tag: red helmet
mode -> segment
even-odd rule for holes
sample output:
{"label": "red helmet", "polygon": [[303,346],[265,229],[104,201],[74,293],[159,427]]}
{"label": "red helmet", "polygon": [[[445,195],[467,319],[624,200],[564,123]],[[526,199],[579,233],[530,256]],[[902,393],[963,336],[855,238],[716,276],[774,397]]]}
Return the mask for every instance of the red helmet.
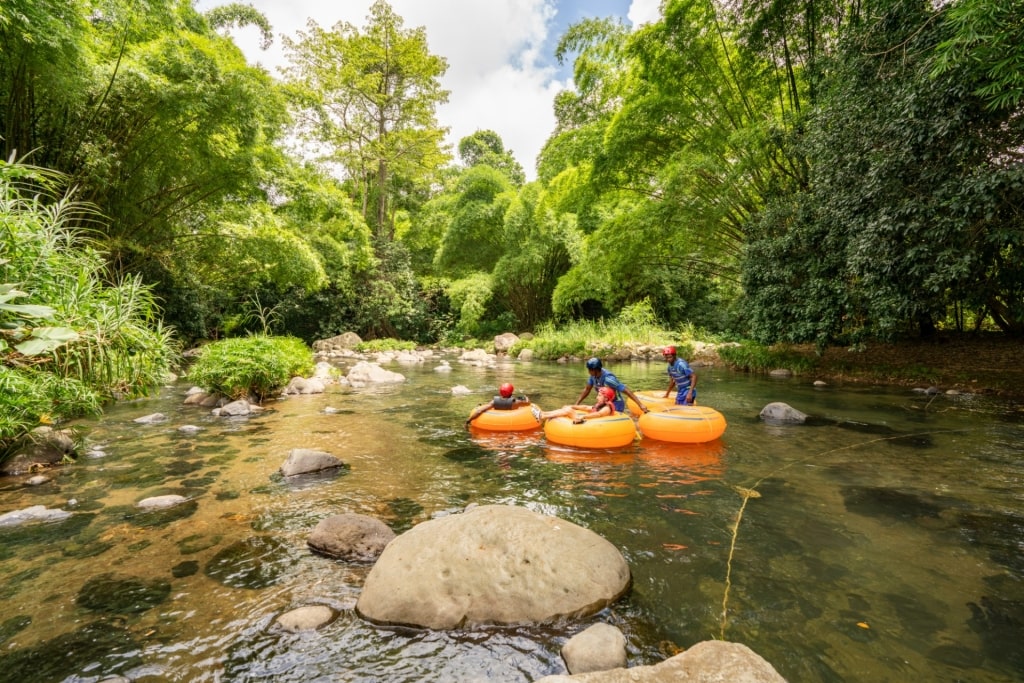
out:
{"label": "red helmet", "polygon": [[607,401],[614,401],[615,397],[615,392],[612,388],[608,387],[600,387],[598,391]]}
{"label": "red helmet", "polygon": [[677,351],[675,345],[670,345],[663,348],[662,355],[665,356],[677,356]]}
{"label": "red helmet", "polygon": [[500,396],[504,398],[508,398],[512,396],[514,392],[514,386],[510,383],[503,383],[499,388],[499,392]]}

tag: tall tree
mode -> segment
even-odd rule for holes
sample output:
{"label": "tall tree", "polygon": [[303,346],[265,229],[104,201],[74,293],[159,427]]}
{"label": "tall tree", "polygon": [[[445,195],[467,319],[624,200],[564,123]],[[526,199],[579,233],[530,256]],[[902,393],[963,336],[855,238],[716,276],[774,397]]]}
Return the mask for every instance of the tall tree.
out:
{"label": "tall tree", "polygon": [[463,138],[459,143],[458,148],[459,156],[465,166],[470,167],[481,165],[487,165],[503,171],[516,187],[522,186],[525,181],[525,173],[510,151],[506,150],[500,136],[492,130],[479,130],[471,135]]}
{"label": "tall tree", "polygon": [[775,200],[755,225],[744,274],[752,332],[766,341],[855,341],[861,338],[893,337],[911,332],[928,335],[953,312],[967,309],[983,320],[986,313],[1006,332],[1024,333],[1024,233],[1020,208],[1024,203],[1024,133],[1014,108],[993,108],[977,97],[978,72],[969,61],[939,72],[935,68],[936,48],[950,32],[939,11],[913,0],[887,0],[877,3],[869,20],[847,31],[829,67],[829,85],[807,123],[806,149],[812,164],[811,182],[805,192]]}
{"label": "tall tree", "polygon": [[437,125],[434,108],[446,101],[448,94],[438,82],[448,68],[444,58],[429,53],[424,28],[403,29],[403,21],[384,0],[377,0],[371,7],[367,25],[363,31],[346,22],[337,23],[332,30],[324,30],[312,21],[296,40],[284,39],[291,64],[286,71],[301,131],[308,141],[325,147],[324,159],[338,165],[355,189],[367,222],[372,226],[379,241],[394,240],[394,210],[403,207],[403,200],[415,195],[415,188],[429,185],[436,172],[449,159],[443,148],[444,129]]}

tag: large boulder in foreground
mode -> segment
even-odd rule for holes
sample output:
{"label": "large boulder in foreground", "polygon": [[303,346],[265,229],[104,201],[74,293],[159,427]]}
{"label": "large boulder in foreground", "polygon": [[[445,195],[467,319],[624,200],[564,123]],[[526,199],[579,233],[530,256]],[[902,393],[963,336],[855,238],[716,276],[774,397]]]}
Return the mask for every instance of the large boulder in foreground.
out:
{"label": "large boulder in foreground", "polygon": [[522,624],[546,622],[562,617],[582,617],[596,613],[623,595],[629,588],[631,571],[617,547],[591,531],[561,519],[513,506],[490,505],[473,508],[466,512],[421,523],[389,543],[370,572],[356,606],[358,613],[373,622],[444,629],[493,624]]}
{"label": "large boulder in foreground", "polygon": [[656,665],[623,668],[573,675],[556,675],[543,677],[534,683],[786,683],[785,679],[765,660],[745,645],[723,641],[710,640],[701,642],[681,653]]}

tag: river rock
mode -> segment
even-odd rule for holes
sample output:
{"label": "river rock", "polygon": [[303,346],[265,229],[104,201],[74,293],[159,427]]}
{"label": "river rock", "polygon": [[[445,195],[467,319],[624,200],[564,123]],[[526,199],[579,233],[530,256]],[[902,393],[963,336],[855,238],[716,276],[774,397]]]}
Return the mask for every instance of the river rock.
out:
{"label": "river rock", "polygon": [[760,413],[760,418],[766,422],[778,424],[795,424],[804,423],[807,419],[807,415],[783,402],[774,402],[766,405]]}
{"label": "river rock", "polygon": [[0,515],[0,528],[5,527],[18,526],[25,523],[34,522],[46,522],[59,521],[70,517],[72,513],[58,509],[49,509],[42,505],[36,505],[20,510],[13,511]]}
{"label": "river rock", "polygon": [[192,387],[187,394],[183,403],[186,405],[196,405],[202,407],[212,408],[226,402],[222,397],[215,393],[210,393],[196,387]]}
{"label": "river rock", "polygon": [[325,605],[307,605],[286,612],[277,617],[276,622],[287,631],[294,632],[315,630],[330,623],[336,616],[334,610]]}
{"label": "river rock", "polygon": [[214,411],[216,415],[229,417],[238,416],[246,416],[253,413],[253,406],[245,399],[240,399],[226,404]]}
{"label": "river rock", "polygon": [[745,645],[723,641],[712,640],[700,642],[687,650],[659,664],[572,675],[556,675],[543,677],[534,683],[745,683],[786,683],[785,679],[765,660]]}
{"label": "river rock", "polygon": [[326,384],[335,382],[341,371],[332,364],[325,361],[320,361],[315,364],[312,378],[317,379]]}
{"label": "river rock", "polygon": [[287,477],[341,467],[345,464],[336,457],[328,453],[309,449],[293,449],[285,462],[280,468],[280,472],[283,476]]}
{"label": "river rock", "polygon": [[571,638],[562,648],[561,653],[569,671],[573,674],[607,670],[625,667],[627,662],[625,637],[619,629],[609,624],[598,623]]}
{"label": "river rock", "polygon": [[163,422],[167,420],[166,414],[158,413],[151,414],[134,419],[133,422],[140,424],[154,424]]}
{"label": "river rock", "polygon": [[495,352],[499,354],[505,354],[519,341],[519,337],[513,333],[504,333],[494,337],[493,341]]}
{"label": "river rock", "polygon": [[136,507],[149,510],[166,509],[178,505],[187,501],[189,499],[180,495],[171,494],[146,498],[136,503]]}
{"label": "river rock", "polygon": [[493,365],[496,360],[496,356],[487,352],[483,349],[470,349],[462,352],[458,361],[471,365],[478,366],[484,366]]}
{"label": "river rock", "polygon": [[347,378],[350,383],[399,383],[405,381],[405,377],[399,373],[394,372],[381,368],[379,364],[361,361],[350,369]]}
{"label": "river rock", "polygon": [[354,332],[346,332],[336,336],[322,340],[318,340],[313,343],[313,350],[317,353],[327,353],[353,349],[362,342],[361,338]]}
{"label": "river rock", "polygon": [[317,553],[333,558],[354,562],[371,562],[379,556],[389,542],[395,538],[395,532],[381,521],[365,515],[346,513],[331,516],[320,521],[307,540],[307,545]]}
{"label": "river rock", "polygon": [[15,454],[0,463],[0,475],[20,475],[29,473],[41,467],[47,467],[63,463],[65,459],[75,457],[75,445],[70,432],[66,430],[54,429],[48,426],[41,426],[32,430],[30,437],[26,438]]}
{"label": "river rock", "polygon": [[322,394],[325,390],[324,382],[317,378],[312,378],[308,379],[296,376],[292,378],[288,384],[282,391],[282,395],[301,395]]}
{"label": "river rock", "polygon": [[374,622],[446,629],[491,624],[526,624],[593,615],[622,596],[630,586],[630,570],[617,547],[591,531],[567,521],[514,506],[486,505],[458,514],[425,521],[390,541],[369,574],[356,606],[358,614]]}

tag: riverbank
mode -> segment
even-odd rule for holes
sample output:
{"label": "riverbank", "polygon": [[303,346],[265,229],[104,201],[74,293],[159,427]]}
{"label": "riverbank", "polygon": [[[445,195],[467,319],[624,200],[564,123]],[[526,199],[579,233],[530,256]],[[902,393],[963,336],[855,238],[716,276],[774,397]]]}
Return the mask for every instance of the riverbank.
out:
{"label": "riverbank", "polygon": [[784,347],[785,355],[799,358],[806,368],[800,368],[799,375],[809,379],[835,382],[868,383],[902,386],[935,387],[943,391],[952,390],[1024,400],[1024,341],[998,336],[941,336],[932,341],[903,341],[889,344],[869,343],[857,348],[831,347],[819,356],[812,345]]}

